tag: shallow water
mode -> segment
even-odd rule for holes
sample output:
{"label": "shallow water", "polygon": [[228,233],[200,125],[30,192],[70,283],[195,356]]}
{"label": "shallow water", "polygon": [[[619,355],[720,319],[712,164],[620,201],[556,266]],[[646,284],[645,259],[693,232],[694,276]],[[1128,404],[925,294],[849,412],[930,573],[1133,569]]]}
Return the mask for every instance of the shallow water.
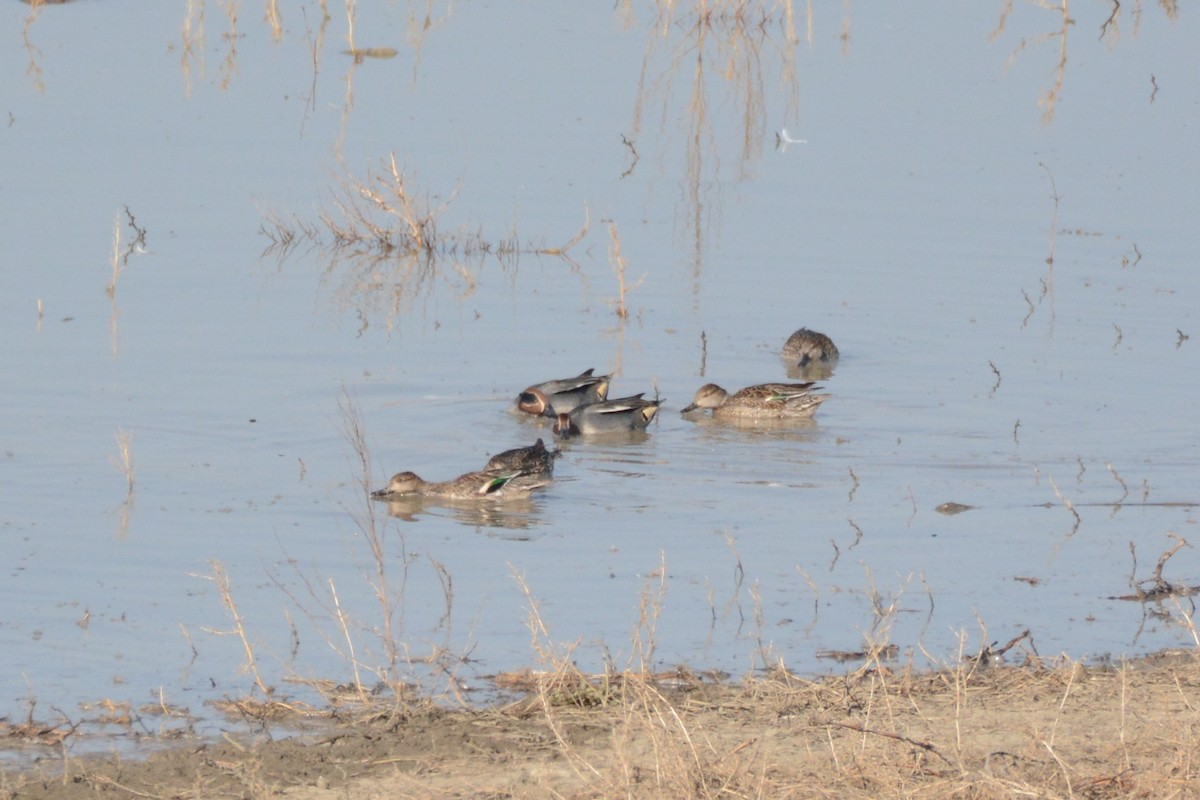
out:
{"label": "shallow water", "polygon": [[[1148,618],[1140,604],[1107,599],[1152,576],[1156,559],[1195,526],[1197,440],[1191,420],[1197,389],[1195,231],[1195,20],[1146,5],[1099,38],[1108,9],[1077,9],[1051,120],[1045,98],[1058,77],[1061,16],[1019,5],[993,40],[1000,8],[875,9],[798,20],[793,43],[779,15],[745,29],[735,23],[549,4],[437,6],[427,26],[422,7],[359,4],[355,45],[397,49],[392,59],[348,57],[344,8],[323,24],[315,3],[286,10],[277,39],[258,7],[241,9],[233,36],[222,6],[83,2],[39,9],[9,2],[3,80],[3,374],[0,638],[0,716],[96,718],[99,701],[186,705],[206,732],[223,724],[203,703],[253,687],[212,571],[220,563],[267,683],[304,695],[286,676],[353,678],[330,595],[334,587],[363,668],[386,661],[367,536],[372,512],[386,544],[396,635],[414,661],[434,654],[460,687],[482,688],[478,676],[538,662],[527,623],[530,595],[551,638],[587,667],[639,658],[740,672],[777,660],[806,673],[836,668],[815,653],[892,640],[922,664],[1029,630],[1042,656],[1123,654],[1194,642],[1175,604]],[[525,385],[589,368],[615,372],[612,395],[657,391],[667,402],[648,435],[629,442],[567,442],[550,491],[507,511],[423,505],[394,518],[364,495],[403,468],[437,481],[482,466],[488,455],[551,433],[510,406]],[[777,348],[800,325],[830,333],[844,353],[814,424],[743,429],[678,415],[699,385],[713,380],[729,388],[786,377]],[[339,182],[385,172],[393,152],[416,202],[440,205],[437,258],[415,263],[332,246],[319,214],[334,208]],[[367,488],[345,431],[348,407],[359,413],[369,451]],[[272,219],[320,232],[322,241],[271,248]],[[1197,557],[1189,547],[1167,562],[1165,578],[1194,585]],[[614,234],[625,262],[627,319],[618,316]],[[115,223],[127,261],[109,298]],[[132,453],[133,492],[117,462],[123,432]],[[588,219],[586,235],[563,256],[535,252],[565,245]],[[954,517],[934,511],[947,500],[976,506]],[[776,146],[779,130],[807,143]]]}

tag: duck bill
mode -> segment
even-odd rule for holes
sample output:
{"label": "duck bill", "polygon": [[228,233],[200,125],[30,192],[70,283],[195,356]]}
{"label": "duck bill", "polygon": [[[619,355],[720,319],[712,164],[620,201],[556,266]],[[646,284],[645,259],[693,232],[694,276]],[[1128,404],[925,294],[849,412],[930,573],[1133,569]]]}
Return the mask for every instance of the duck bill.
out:
{"label": "duck bill", "polygon": [[569,438],[572,434],[572,425],[569,415],[565,414],[559,414],[553,427],[553,431],[555,435],[561,438]]}

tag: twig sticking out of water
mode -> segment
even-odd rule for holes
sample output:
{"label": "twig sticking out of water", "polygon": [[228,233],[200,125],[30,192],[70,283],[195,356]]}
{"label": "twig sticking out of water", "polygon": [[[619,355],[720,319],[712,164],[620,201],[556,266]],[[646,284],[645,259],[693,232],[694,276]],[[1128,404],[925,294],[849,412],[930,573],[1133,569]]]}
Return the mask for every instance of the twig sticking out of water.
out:
{"label": "twig sticking out of water", "polygon": [[1123,501],[1129,496],[1129,490],[1127,485],[1112,465],[1110,462],[1106,466],[1114,478],[1120,485],[1122,487],[1123,493],[1121,497],[1115,502],[1114,506],[1120,506]]}
{"label": "twig sticking out of water", "polygon": [[1200,592],[1200,587],[1175,584],[1163,579],[1163,571],[1166,564],[1180,549],[1191,546],[1187,540],[1173,532],[1169,532],[1168,537],[1177,541],[1175,545],[1161,554],[1157,562],[1152,578],[1147,580],[1135,581],[1137,566],[1135,543],[1130,542],[1129,547],[1133,563],[1130,579],[1134,594],[1107,598],[1109,599],[1128,600],[1144,602],[1161,600],[1168,597],[1192,596]]}
{"label": "twig sticking out of water", "polygon": [[1035,311],[1036,307],[1025,290],[1022,288],[1022,295],[1028,305],[1029,309],[1022,321],[1021,327],[1023,328],[1027,325],[1028,321]]}
{"label": "twig sticking out of water", "polygon": [[1142,255],[1135,242],[1132,246],[1135,258],[1131,259],[1128,255],[1123,255],[1121,261],[1122,268],[1130,266],[1136,266],[1142,259]]}
{"label": "twig sticking out of water", "polygon": [[1003,659],[1004,654],[1022,641],[1027,641],[1035,656],[1037,655],[1036,648],[1034,647],[1030,629],[1026,628],[1019,634],[1011,639],[1001,647],[995,648],[996,641],[983,647],[973,660],[982,664],[993,664]]}
{"label": "twig sticking out of water", "polygon": [[640,157],[636,149],[634,141],[621,134],[622,143],[628,148],[632,156],[632,160],[628,168],[621,174],[620,178],[623,179],[631,175],[640,159]]}
{"label": "twig sticking out of water", "polygon": [[1054,176],[1050,169],[1045,163],[1039,162],[1039,166],[1045,171],[1051,184],[1051,196],[1053,203],[1052,215],[1048,229],[1048,255],[1044,262],[1048,265],[1047,276],[1042,281],[1043,286],[1042,297],[1048,296],[1050,300],[1050,323],[1052,328],[1055,320],[1054,268],[1055,256],[1055,247],[1057,228],[1057,219],[1062,197],[1058,193]]}
{"label": "twig sticking out of water", "polygon": [[1057,191],[1056,184],[1053,174],[1048,166],[1042,162],[1038,163],[1046,172],[1051,183],[1051,195],[1053,202],[1053,208],[1050,226],[1048,227],[1049,252],[1047,257],[1045,263],[1052,266],[1054,262],[1055,243],[1057,228],[1057,217],[1061,201],[1061,197]]}
{"label": "twig sticking out of water", "polygon": [[1153,580],[1156,586],[1171,586],[1162,577],[1163,568],[1168,560],[1184,547],[1190,547],[1190,544],[1182,537],[1174,533],[1169,533],[1168,536],[1176,540],[1175,546],[1161,554],[1155,568]]}
{"label": "twig sticking out of water", "polygon": [[1075,507],[1073,502],[1064,496],[1057,486],[1053,478],[1048,476],[1048,480],[1056,496],[1059,500],[1068,509],[1075,519],[1075,523],[1070,534],[1074,534],[1078,529],[1081,523],[1081,518]]}
{"label": "twig sticking out of water", "polygon": [[864,535],[863,531],[860,526],[855,523],[852,519],[848,519],[847,521],[854,530],[856,535],[854,541],[849,545],[847,549],[854,549],[861,541]]}

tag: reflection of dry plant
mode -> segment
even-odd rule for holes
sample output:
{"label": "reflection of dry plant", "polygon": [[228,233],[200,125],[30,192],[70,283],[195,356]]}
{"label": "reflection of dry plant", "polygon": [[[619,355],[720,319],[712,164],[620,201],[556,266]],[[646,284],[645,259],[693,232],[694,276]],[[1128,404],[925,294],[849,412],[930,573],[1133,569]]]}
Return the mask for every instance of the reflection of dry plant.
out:
{"label": "reflection of dry plant", "polygon": [[110,298],[114,298],[118,279],[134,253],[141,251],[146,245],[147,230],[139,226],[129,207],[125,205],[124,210],[126,223],[131,229],[134,235],[129,244],[123,249],[122,223],[121,215],[117,214],[114,220],[112,250],[110,256],[111,278],[106,288],[106,292]]}
{"label": "reflection of dry plant", "polygon": [[[1058,16],[1052,29],[1030,40],[1022,39],[1014,48],[1008,60],[1009,66],[1031,44],[1035,46],[1058,39],[1058,58],[1050,88],[1039,98],[1038,103],[1043,110],[1043,122],[1048,124],[1053,121],[1054,113],[1064,85],[1067,62],[1067,34],[1070,27],[1076,25],[1076,20],[1069,15],[1069,0],[1059,0],[1055,4],[1044,0],[1032,0],[1031,4]],[[1127,12],[1133,17],[1133,30],[1136,35],[1143,8],[1142,0],[1123,3],[1111,0],[1111,8],[1107,17],[1099,26],[1099,36],[1111,45],[1115,45],[1120,35],[1120,21],[1122,13]],[[1013,10],[1014,0],[1004,0],[996,28],[989,36],[989,40],[995,40],[1004,33]],[[1178,4],[1173,0],[1164,0],[1158,4],[1168,20],[1174,21],[1178,14]],[[1156,93],[1157,85],[1152,75],[1151,81]]]}
{"label": "reflection of dry plant", "polygon": [[204,21],[205,5],[203,0],[188,0],[181,32],[181,53],[180,66],[184,81],[185,95],[190,94],[193,63],[202,74],[204,65],[203,56],[205,48],[204,35]]}
{"label": "reflection of dry plant", "polygon": [[[183,74],[186,93],[190,93],[192,76],[194,68],[203,75],[204,68],[206,0],[187,0],[181,32],[181,54],[180,67]],[[238,12],[242,3],[223,0],[218,4],[228,20],[228,28],[220,37],[225,42],[226,52],[221,64],[219,87],[222,91],[228,90],[238,70],[238,42],[243,36],[239,28]],[[277,5],[277,0],[266,0],[266,12],[264,18],[270,28],[272,39],[277,42],[281,41],[283,30],[281,17]]]}
{"label": "reflection of dry plant", "polygon": [[[786,107],[773,113],[791,124],[798,113],[799,95],[794,56],[796,40],[795,13],[791,0],[714,0],[687,4],[670,0],[658,0],[656,17],[644,56],[630,138],[636,138],[646,119],[660,120],[664,128],[668,120],[681,119],[682,149],[663,144],[663,152],[678,149],[684,151],[686,208],[680,212],[694,245],[695,268],[699,268],[710,214],[719,213],[719,199],[707,196],[724,183],[719,174],[721,162],[717,154],[734,149],[719,144],[717,131],[730,130],[730,125],[715,124],[710,109],[736,109],[737,148],[739,173],[746,176],[760,157],[767,123],[767,76],[780,75]],[[722,89],[726,96],[714,96]],[[686,110],[674,107],[686,103]]]}
{"label": "reflection of dry plant", "polygon": [[39,61],[41,50],[34,44],[30,34],[33,26],[38,17],[38,13],[41,3],[32,1],[29,15],[26,19],[22,31],[23,42],[29,57],[29,62],[26,70],[32,80],[34,88],[39,92],[44,91],[45,86],[42,76],[42,71]]}
{"label": "reflection of dry plant", "polygon": [[132,443],[132,432],[119,430],[116,437],[119,451],[119,460],[114,458],[114,463],[123,473],[127,481],[127,498],[132,497],[134,486],[134,471],[131,447]]}
{"label": "reflection of dry plant", "polygon": [[[1039,98],[1038,104],[1043,110],[1042,122],[1048,124],[1052,122],[1064,84],[1067,63],[1068,31],[1075,21],[1069,14],[1069,0],[1059,0],[1057,4],[1039,0],[1035,4],[1041,8],[1058,14],[1061,21],[1054,23],[1056,27],[1030,40],[1022,39],[1014,48],[1008,59],[1009,67],[1029,44],[1037,46],[1049,41],[1057,40],[1059,44],[1058,55],[1050,88]],[[989,35],[989,40],[995,40],[1005,31],[1009,18],[1013,12],[1013,0],[1005,0],[995,30]],[[1117,30],[1115,26],[1120,4],[1114,3],[1112,14],[1101,27],[1101,37]],[[1140,2],[1136,2],[1135,17],[1140,15]]]}
{"label": "reflection of dry plant", "polygon": [[627,293],[639,287],[645,279],[645,274],[632,286],[628,286],[626,280],[627,262],[622,252],[620,236],[615,222],[609,221],[608,226],[610,237],[610,244],[609,255],[612,268],[617,277],[618,283],[618,296],[615,301],[615,312],[622,319],[628,319],[629,313],[626,298]]}
{"label": "reflection of dry plant", "polygon": [[111,278],[105,290],[110,298],[115,296],[116,285],[127,259],[122,258],[121,249],[122,238],[121,233],[122,226],[120,217],[118,214],[114,221],[112,250],[110,258],[111,272]]}
{"label": "reflection of dry plant", "polygon": [[282,39],[283,31],[283,24],[281,15],[278,6],[278,0],[267,0],[265,18],[270,27],[271,31],[272,40],[279,43]]}
{"label": "reflection of dry plant", "polygon": [[230,87],[233,77],[237,71],[237,44],[241,35],[238,28],[238,13],[239,3],[227,2],[221,4],[226,14],[230,28],[222,37],[226,43],[227,51],[221,67],[222,76],[219,85],[220,91],[226,91]]}

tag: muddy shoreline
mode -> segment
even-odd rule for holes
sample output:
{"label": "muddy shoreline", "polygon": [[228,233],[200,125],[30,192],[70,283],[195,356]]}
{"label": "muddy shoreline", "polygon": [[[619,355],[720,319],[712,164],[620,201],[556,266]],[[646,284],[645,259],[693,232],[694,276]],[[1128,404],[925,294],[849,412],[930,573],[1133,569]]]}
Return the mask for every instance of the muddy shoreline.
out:
{"label": "muddy shoreline", "polygon": [[530,675],[534,686],[520,701],[488,709],[443,709],[425,701],[360,711],[282,739],[280,725],[269,720],[218,741],[179,744],[136,758],[109,756],[63,757],[51,747],[36,763],[0,776],[1,798],[165,797],[224,798],[545,797],[874,797],[918,793],[924,797],[1088,796],[1093,797],[1186,795],[1200,790],[1200,660],[1195,653],[1172,651],[1105,667],[1069,661],[993,666],[982,660],[935,671],[892,669],[879,662],[835,677],[809,680],[784,672],[737,682],[716,682],[684,672],[672,676],[586,676],[566,670]]}

